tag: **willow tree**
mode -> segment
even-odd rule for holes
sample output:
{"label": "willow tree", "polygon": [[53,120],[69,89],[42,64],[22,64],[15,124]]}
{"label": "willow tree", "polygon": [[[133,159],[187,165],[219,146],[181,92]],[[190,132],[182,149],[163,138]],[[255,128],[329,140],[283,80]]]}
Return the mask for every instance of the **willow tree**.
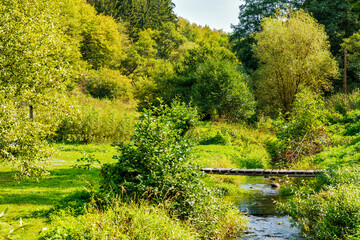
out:
{"label": "willow tree", "polygon": [[279,13],[271,17],[264,18],[261,24],[261,31],[255,35],[256,45],[253,46],[254,53],[260,64],[258,69],[254,75],[256,88],[256,94],[258,98],[263,104],[264,110],[268,113],[276,113],[280,108],[283,113],[291,112],[296,94],[307,88],[317,92],[323,92],[332,89],[330,79],[338,76],[338,68],[337,63],[332,56],[329,50],[328,38],[323,27],[316,22],[312,17],[303,10],[298,11],[283,15]]}

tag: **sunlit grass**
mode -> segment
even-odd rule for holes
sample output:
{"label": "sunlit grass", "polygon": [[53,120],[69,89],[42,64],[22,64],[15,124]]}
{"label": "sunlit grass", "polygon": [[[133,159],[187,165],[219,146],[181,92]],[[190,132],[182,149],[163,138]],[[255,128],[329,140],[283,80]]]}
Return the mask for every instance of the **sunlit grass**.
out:
{"label": "sunlit grass", "polygon": [[42,211],[47,210],[54,206],[59,200],[76,191],[96,187],[99,179],[99,171],[100,165],[95,164],[93,168],[89,170],[79,169],[73,167],[78,159],[84,156],[84,152],[91,153],[102,163],[116,162],[112,157],[116,153],[116,149],[108,144],[74,145],[54,144],[55,152],[48,163],[44,165],[51,174],[38,182],[32,180],[28,180],[18,183],[14,181],[13,173],[9,167],[0,166],[0,214],[8,207],[8,211],[4,216],[0,218],[0,239],[8,234],[11,229],[15,229],[20,226],[20,218],[25,229],[16,231],[11,235],[12,239],[28,239],[30,240],[38,238],[38,233],[49,225],[46,218],[40,214]]}

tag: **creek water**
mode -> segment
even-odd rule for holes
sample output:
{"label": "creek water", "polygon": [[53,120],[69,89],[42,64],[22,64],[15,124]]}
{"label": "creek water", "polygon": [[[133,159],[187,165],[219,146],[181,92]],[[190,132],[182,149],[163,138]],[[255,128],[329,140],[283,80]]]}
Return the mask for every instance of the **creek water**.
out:
{"label": "creek water", "polygon": [[250,228],[240,237],[236,239],[257,240],[278,240],[285,239],[302,240],[307,238],[302,237],[299,229],[291,226],[290,217],[284,215],[276,211],[276,202],[280,202],[286,200],[286,197],[282,197],[277,189],[271,188],[271,181],[262,177],[246,177],[246,183],[238,187],[249,190],[249,194],[241,197],[235,197],[234,200],[241,211],[246,213],[249,218],[249,224]]}

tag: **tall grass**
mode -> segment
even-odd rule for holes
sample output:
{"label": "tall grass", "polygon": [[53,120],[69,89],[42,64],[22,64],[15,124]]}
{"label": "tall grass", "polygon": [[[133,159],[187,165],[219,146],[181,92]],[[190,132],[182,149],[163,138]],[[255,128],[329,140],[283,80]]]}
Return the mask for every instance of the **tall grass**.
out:
{"label": "tall grass", "polygon": [[55,215],[51,218],[52,222],[50,229],[42,233],[41,240],[79,239],[91,239],[95,240],[112,239],[135,239],[154,240],[158,239],[181,240],[188,240],[197,239],[196,232],[183,222],[178,221],[171,217],[163,206],[154,206],[144,201],[140,203],[125,203],[118,199],[114,199],[112,203],[104,210],[100,210],[92,205],[85,214],[76,217],[68,214],[65,212]]}
{"label": "tall grass", "polygon": [[57,141],[72,143],[108,142],[128,140],[133,129],[135,118],[136,118],[135,105],[130,103],[125,103],[118,100],[101,100],[81,95],[77,96],[73,96],[74,103],[71,110],[67,114],[63,114],[61,118],[55,134],[53,138]]}

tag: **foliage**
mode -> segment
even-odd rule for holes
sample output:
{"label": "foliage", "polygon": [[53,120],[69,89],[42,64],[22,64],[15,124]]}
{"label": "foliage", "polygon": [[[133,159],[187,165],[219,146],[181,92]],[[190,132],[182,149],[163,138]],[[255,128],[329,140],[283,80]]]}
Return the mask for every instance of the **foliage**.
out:
{"label": "foliage", "polygon": [[[339,0],[320,0],[322,1],[314,0],[304,0],[304,7],[318,22],[320,24],[324,25],[326,33],[329,37],[330,49],[332,53],[337,59],[342,70],[344,67],[344,51],[341,51],[343,47],[343,39],[346,39],[350,37],[354,40],[356,40],[351,36],[359,30],[360,26],[359,16],[360,10],[357,5],[358,5],[357,1],[351,0],[347,0],[343,1]],[[354,88],[359,81],[355,65],[350,61],[348,66],[347,75],[348,89]],[[339,90],[343,89],[343,78],[339,78],[334,80],[334,87]],[[342,76],[345,71],[341,71]]]}
{"label": "foliage", "polygon": [[331,90],[330,78],[336,78],[338,74],[338,70],[336,62],[332,57],[328,48],[327,37],[322,27],[309,15],[302,10],[284,15],[277,14],[273,17],[265,18],[261,23],[262,32],[256,34],[255,38],[258,42],[253,46],[256,58],[261,62],[261,64],[255,74],[257,80],[256,85],[257,91],[256,95],[265,105],[261,106],[266,112],[274,114],[280,108],[282,113],[291,112],[295,99],[296,94],[303,91],[306,86],[315,92],[321,92]]}
{"label": "foliage", "polygon": [[0,135],[2,136],[0,139],[0,161],[13,167],[13,169],[17,171],[16,175],[18,180],[29,177],[40,177],[48,173],[38,164],[48,157],[51,152],[45,139],[49,132],[49,128],[48,126],[36,121],[31,121],[28,116],[27,105],[21,107],[21,103],[15,102],[0,98]]}
{"label": "foliage", "polygon": [[235,57],[230,51],[223,47],[212,47],[204,45],[195,48],[191,48],[187,50],[181,63],[175,67],[176,71],[176,75],[171,79],[166,79],[160,84],[160,88],[166,86],[168,94],[167,98],[171,99],[175,96],[179,96],[181,100],[188,102],[192,102],[200,111],[206,119],[217,116],[226,116],[230,119],[237,121],[242,120],[246,120],[254,114],[255,103],[252,94],[247,85],[247,76],[241,72]]}
{"label": "foliage", "polygon": [[360,211],[360,200],[359,202],[360,193],[358,179],[359,168],[346,168],[326,173],[314,184],[318,186],[318,192],[309,195],[298,193],[295,197],[282,207],[290,214],[301,228],[308,234],[311,239],[355,239],[359,237]]}
{"label": "foliage", "polygon": [[[136,124],[135,132],[131,139],[131,143],[121,143],[119,146],[120,155],[118,156],[119,162],[113,166],[108,165],[103,167],[102,172],[103,179],[102,184],[103,188],[108,190],[112,188],[115,192],[121,192],[121,186],[130,194],[140,196],[147,192],[149,196],[153,194],[161,200],[165,197],[177,199],[177,204],[189,204],[184,197],[191,194],[193,188],[199,188],[198,177],[202,174],[192,171],[192,166],[188,164],[189,143],[181,137],[182,129],[176,127],[178,120],[181,124],[184,120],[173,116],[174,111],[167,106],[162,105],[158,108],[154,108],[149,110],[144,109],[142,114],[141,121]],[[184,205],[181,214],[186,214]],[[183,192],[182,196],[177,196],[177,192]]]}
{"label": "foliage", "polygon": [[[85,98],[83,103],[81,102],[74,102],[71,109],[68,109],[68,113],[61,115],[60,122],[53,137],[57,141],[62,141],[72,143],[88,143],[96,141],[96,142],[117,141],[129,139],[135,117],[135,113],[130,112],[123,108],[126,106],[120,102],[98,101],[102,104],[96,107],[96,100],[92,100],[89,98]],[[89,102],[93,104],[89,106]]]}
{"label": "foliage", "polygon": [[280,143],[280,147],[273,157],[277,164],[292,164],[304,157],[304,156],[311,155],[321,152],[328,143],[328,136],[325,127],[325,120],[326,114],[324,111],[324,103],[321,97],[308,91],[306,91],[301,93],[297,94],[292,113],[287,113],[287,115],[280,117],[274,124],[277,132],[276,133]]}
{"label": "foliage", "polygon": [[64,88],[72,73],[71,67],[69,62],[72,61],[75,53],[73,47],[65,35],[62,34],[60,26],[57,22],[59,18],[59,8],[53,1],[43,0],[32,0],[28,4],[24,4],[21,0],[6,0],[1,2],[0,7],[0,24],[3,28],[0,32],[0,70],[0,76],[1,88],[5,90],[7,94],[14,93],[10,95],[30,104],[34,104],[42,100],[42,96]]}
{"label": "foliage", "polygon": [[[321,24],[325,26],[325,31],[329,37],[329,41],[331,46],[331,51],[333,55],[339,57],[343,55],[340,51],[340,46],[344,38],[348,38],[360,28],[359,15],[359,9],[352,6],[357,2],[350,0],[341,1],[337,0],[320,0],[304,0],[304,8]],[[343,57],[339,58],[343,60]]]}
{"label": "foliage", "polygon": [[276,13],[279,8],[282,12],[286,12],[289,8],[300,8],[302,1],[296,0],[251,0],[246,0],[242,2],[239,8],[240,11],[238,16],[239,22],[237,25],[232,25],[233,31],[231,35],[230,39],[233,45],[232,49],[236,54],[238,58],[244,65],[245,69],[249,72],[256,70],[258,63],[254,56],[251,46],[255,43],[255,39],[253,38],[253,34],[260,31],[260,25],[261,21],[264,17],[268,17]]}
{"label": "foliage", "polygon": [[347,51],[347,55],[348,59],[347,65],[348,75],[350,75],[350,79],[348,80],[347,81],[348,89],[351,89],[351,85],[353,85],[353,87],[356,87],[360,80],[360,63],[359,59],[360,55],[360,32],[358,31],[354,33],[354,34],[347,38],[343,39],[343,43],[341,44],[341,48]]}
{"label": "foliage", "polygon": [[[0,57],[0,88],[1,114],[0,118],[1,126],[1,142],[0,146],[1,156],[1,161],[10,165],[19,171],[17,175],[19,179],[26,177],[37,177],[46,172],[36,164],[49,157],[49,150],[45,139],[53,130],[48,124],[56,121],[50,120],[50,116],[57,116],[59,92],[63,91],[67,85],[71,85],[72,77],[76,76],[76,67],[71,66],[71,62],[78,62],[79,56],[75,45],[63,33],[59,23],[60,11],[58,4],[52,1],[44,0],[32,0],[25,3],[19,0],[13,1],[6,0],[0,3]],[[46,106],[46,113],[39,112]]]}
{"label": "foliage", "polygon": [[120,31],[122,25],[115,22],[115,20],[108,16],[98,15],[95,9],[84,1],[82,0],[65,0],[60,3],[62,17],[61,21],[63,25],[64,31],[77,46],[77,50],[80,51],[83,60],[93,68],[98,69],[102,68],[119,69],[120,67],[120,63],[126,56],[126,52],[125,50],[128,46],[127,36]]}
{"label": "foliage", "polygon": [[[135,131],[130,143],[119,143],[119,150],[118,163],[114,165],[104,165],[101,172],[102,179],[101,186],[104,192],[113,191],[118,194],[125,194],[127,199],[140,198],[148,199],[155,203],[168,202],[169,210],[178,218],[188,220],[197,231],[200,237],[207,238],[217,238],[228,234],[232,234],[239,230],[239,225],[242,220],[231,223],[237,214],[225,204],[216,201],[210,190],[206,188],[201,180],[202,176],[201,172],[195,169],[194,165],[189,162],[189,142],[182,137],[187,129],[185,123],[186,112],[175,107],[161,106],[143,110],[141,119],[136,125]],[[177,106],[186,106],[178,104]]]}
{"label": "foliage", "polygon": [[171,22],[175,23],[176,17],[173,11],[174,5],[171,0],[148,1],[140,0],[105,0],[101,1],[93,0],[87,0],[90,4],[94,5],[98,12],[104,13],[122,21],[128,23],[128,30],[131,37],[136,38],[138,33],[142,30],[149,29],[157,29],[163,24]]}
{"label": "foliage", "polygon": [[166,209],[160,206],[156,207],[150,205],[143,200],[141,204],[129,203],[131,204],[124,203],[120,200],[114,200],[108,208],[102,211],[95,208],[91,208],[83,215],[76,217],[63,213],[52,217],[52,227],[47,231],[43,232],[40,238],[44,240],[57,239],[150,239],[197,239],[195,232],[184,224],[169,217]]}
{"label": "foliage", "polygon": [[107,69],[102,68],[92,74],[86,79],[85,86],[87,92],[95,98],[105,98],[112,99],[116,98],[125,101],[129,101],[132,97],[132,88],[131,81],[127,76],[121,75],[120,71]]}
{"label": "foliage", "polygon": [[342,115],[342,116],[346,116],[348,112],[350,112],[353,110],[360,109],[360,90],[356,90],[349,94],[340,93],[334,94],[330,97],[328,98],[326,102],[326,106],[329,111],[334,111]]}

